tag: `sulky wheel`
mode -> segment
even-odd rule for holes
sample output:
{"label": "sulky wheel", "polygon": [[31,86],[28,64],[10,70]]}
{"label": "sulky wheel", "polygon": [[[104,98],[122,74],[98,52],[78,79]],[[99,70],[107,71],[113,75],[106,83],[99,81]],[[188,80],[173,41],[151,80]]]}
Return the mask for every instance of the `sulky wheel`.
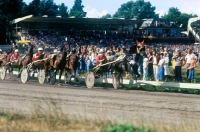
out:
{"label": "sulky wheel", "polygon": [[64,78],[65,83],[71,83],[71,71],[66,71]]}
{"label": "sulky wheel", "polygon": [[2,67],[0,72],[0,76],[2,80],[4,80],[6,76],[6,68],[4,67]]}
{"label": "sulky wheel", "polygon": [[94,87],[95,79],[95,77],[94,72],[88,72],[86,75],[85,82],[87,87],[90,89]]}
{"label": "sulky wheel", "polygon": [[45,70],[39,70],[38,77],[39,82],[40,84],[44,84],[45,80]]}
{"label": "sulky wheel", "polygon": [[49,83],[50,85],[54,85],[56,81],[56,74],[52,69],[49,73],[50,78],[49,79]]}
{"label": "sulky wheel", "polygon": [[116,90],[117,89],[120,88],[123,83],[123,79],[121,75],[122,74],[113,74],[112,80],[113,86]]}
{"label": "sulky wheel", "polygon": [[22,69],[21,75],[21,79],[22,83],[26,83],[27,82],[29,78],[29,74],[27,69],[23,68],[25,69]]}

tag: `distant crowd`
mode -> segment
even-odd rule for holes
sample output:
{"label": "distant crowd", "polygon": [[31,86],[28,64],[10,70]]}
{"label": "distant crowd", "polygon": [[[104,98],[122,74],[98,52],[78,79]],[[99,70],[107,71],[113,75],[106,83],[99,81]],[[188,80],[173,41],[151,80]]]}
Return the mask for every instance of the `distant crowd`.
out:
{"label": "distant crowd", "polygon": [[[97,56],[101,53],[106,57],[107,61],[112,61],[113,56],[118,56],[121,54],[125,54],[129,53],[129,50],[131,46],[136,44],[134,39],[133,41],[133,36],[127,36],[105,35],[104,33],[92,32],[79,32],[69,31],[65,33],[62,33],[58,31],[31,31],[27,34],[23,34],[22,37],[27,40],[30,40],[32,45],[36,48],[50,46],[55,48],[53,49],[60,49],[65,41],[67,41],[71,48],[71,49],[76,47],[78,44],[81,48],[79,56],[80,57],[79,64],[78,73],[84,72],[88,72],[92,67],[96,66],[96,60]],[[145,54],[141,55],[140,59],[138,63],[139,69],[139,74],[143,76],[143,80],[153,80],[160,81],[167,80],[171,75],[175,75],[175,81],[182,82],[182,72],[181,70],[184,65],[187,69],[186,73],[188,81],[190,82],[194,81],[195,72],[195,64],[199,63],[200,57],[200,46],[192,44],[181,44],[155,43],[150,44],[145,44]],[[123,77],[128,78],[129,74],[128,73]],[[173,69],[173,72],[170,71],[170,65]],[[109,74],[108,77],[112,77]]]}

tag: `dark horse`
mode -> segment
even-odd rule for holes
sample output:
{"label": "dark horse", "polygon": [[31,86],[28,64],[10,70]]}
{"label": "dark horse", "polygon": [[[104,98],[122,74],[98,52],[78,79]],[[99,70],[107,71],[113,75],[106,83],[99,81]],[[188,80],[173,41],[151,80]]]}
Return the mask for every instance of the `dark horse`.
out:
{"label": "dark horse", "polygon": [[76,77],[76,71],[79,65],[79,58],[75,52],[76,51],[72,51],[72,54],[70,55],[69,56],[66,63],[65,68],[66,72],[65,73],[65,77],[68,78],[69,76],[69,80],[65,80],[65,83],[70,83],[71,79],[71,77],[74,77],[77,82],[78,80]]}
{"label": "dark horse", "polygon": [[56,56],[55,61],[53,66],[55,74],[56,73],[58,72],[56,71],[60,71],[59,74],[58,85],[62,85],[60,83],[62,74],[65,68],[66,63],[67,59],[66,61],[67,53],[65,46],[62,50],[62,52]]}

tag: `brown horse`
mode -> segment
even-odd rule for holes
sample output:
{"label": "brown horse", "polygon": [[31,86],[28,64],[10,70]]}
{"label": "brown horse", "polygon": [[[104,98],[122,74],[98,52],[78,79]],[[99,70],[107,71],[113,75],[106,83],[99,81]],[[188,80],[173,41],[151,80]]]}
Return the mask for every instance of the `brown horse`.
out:
{"label": "brown horse", "polygon": [[[10,62],[10,58],[12,54],[11,52],[10,54],[7,54],[9,55],[4,54],[0,57],[2,62],[1,65],[2,66],[7,70],[9,70],[9,74],[10,74],[10,72],[12,77],[13,68],[17,68],[18,70],[18,77],[19,77],[21,70],[20,71],[21,67],[21,64],[20,66],[19,61],[17,62]],[[21,56],[20,55],[19,60],[23,58],[23,56]]]}
{"label": "brown horse", "polygon": [[[78,81],[76,77],[76,71],[78,67],[79,63],[79,56],[78,58],[77,54],[71,54],[68,59],[65,66],[65,71],[66,69],[65,75],[67,78],[67,73],[71,74],[70,75],[70,79],[72,77],[74,77],[76,81]],[[68,83],[71,81],[69,80],[68,79],[69,82]],[[65,83],[67,83],[66,81]]]}
{"label": "brown horse", "polygon": [[53,66],[55,74],[58,72],[56,71],[60,71],[59,74],[58,85],[62,85],[60,84],[61,78],[61,76],[65,68],[66,60],[67,55],[66,48],[64,47],[62,52],[56,56],[54,63],[54,66]]}

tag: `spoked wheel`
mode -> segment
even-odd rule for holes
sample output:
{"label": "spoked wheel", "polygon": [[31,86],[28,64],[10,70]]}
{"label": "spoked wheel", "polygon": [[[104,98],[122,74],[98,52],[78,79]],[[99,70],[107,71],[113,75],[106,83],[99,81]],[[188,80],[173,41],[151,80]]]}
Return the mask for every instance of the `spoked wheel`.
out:
{"label": "spoked wheel", "polygon": [[0,72],[0,76],[2,80],[4,80],[6,76],[6,68],[4,67],[2,67]]}
{"label": "spoked wheel", "polygon": [[123,78],[122,78],[121,74],[113,74],[113,76],[112,80],[113,86],[115,89],[120,89],[118,88],[122,87],[123,82]]}
{"label": "spoked wheel", "polygon": [[71,83],[71,71],[67,71],[65,74],[64,79],[65,83]]}
{"label": "spoked wheel", "polygon": [[27,82],[29,78],[29,74],[27,69],[22,69],[21,75],[21,79],[22,83],[26,83]]}
{"label": "spoked wheel", "polygon": [[45,80],[45,70],[40,70],[38,74],[38,79],[40,84],[44,84]]}
{"label": "spoked wheel", "polygon": [[49,82],[50,85],[54,85],[56,81],[56,74],[53,70],[49,72],[49,77],[50,75]]}
{"label": "spoked wheel", "polygon": [[91,89],[92,88],[94,87],[95,79],[95,77],[94,72],[88,72],[86,75],[85,81],[87,88]]}

